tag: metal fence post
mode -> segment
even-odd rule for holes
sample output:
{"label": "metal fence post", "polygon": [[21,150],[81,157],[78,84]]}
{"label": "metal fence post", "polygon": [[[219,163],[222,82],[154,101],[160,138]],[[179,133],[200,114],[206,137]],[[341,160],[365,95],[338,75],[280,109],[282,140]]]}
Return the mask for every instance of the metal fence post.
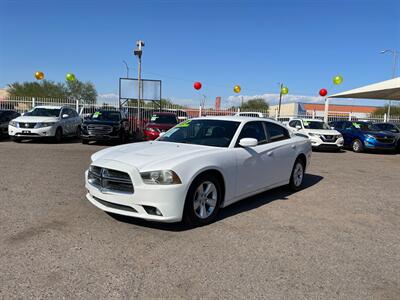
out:
{"label": "metal fence post", "polygon": [[36,101],[35,97],[32,97],[32,108],[36,107],[35,106],[35,99]]}
{"label": "metal fence post", "polygon": [[348,120],[351,121],[352,120],[352,116],[350,111],[349,114]]}
{"label": "metal fence post", "polygon": [[199,109],[199,117],[203,116],[202,115],[202,107],[200,104]]}
{"label": "metal fence post", "polygon": [[76,111],[79,115],[79,101],[77,98],[76,103]]}
{"label": "metal fence post", "polygon": [[384,113],[384,123],[388,122],[387,113]]}

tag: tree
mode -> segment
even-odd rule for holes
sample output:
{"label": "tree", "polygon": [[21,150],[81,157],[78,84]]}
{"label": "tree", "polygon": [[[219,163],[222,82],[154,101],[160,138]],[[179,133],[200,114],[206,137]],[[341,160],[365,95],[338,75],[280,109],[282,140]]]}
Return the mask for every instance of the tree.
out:
{"label": "tree", "polygon": [[255,98],[257,99],[252,99],[245,102],[243,104],[240,108],[242,109],[240,110],[253,110],[257,111],[261,110],[264,111],[268,110],[269,106],[269,105],[264,99],[260,98]]}
{"label": "tree", "polygon": [[[391,117],[395,116],[400,117],[400,106],[397,106],[391,105],[390,111],[390,115]],[[383,115],[388,112],[388,105],[383,106],[385,107],[381,107],[375,110],[374,113],[376,115]]]}
{"label": "tree", "polygon": [[89,82],[82,82],[78,80],[73,81],[65,83],[57,83],[53,81],[45,80],[39,82],[22,82],[24,83],[15,82],[8,85],[7,91],[11,97],[27,97],[50,98],[64,99],[69,98],[86,101],[88,103],[95,103],[97,96],[97,92],[93,83]]}

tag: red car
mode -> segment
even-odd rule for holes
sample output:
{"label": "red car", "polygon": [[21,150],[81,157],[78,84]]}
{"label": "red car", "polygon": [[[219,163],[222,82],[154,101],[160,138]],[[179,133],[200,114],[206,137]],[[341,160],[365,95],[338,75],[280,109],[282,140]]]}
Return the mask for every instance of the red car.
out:
{"label": "red car", "polygon": [[175,113],[165,112],[155,112],[151,117],[150,122],[146,124],[144,131],[144,139],[147,140],[154,140],[159,137],[159,133],[167,131],[173,127],[177,124],[178,124],[178,119]]}

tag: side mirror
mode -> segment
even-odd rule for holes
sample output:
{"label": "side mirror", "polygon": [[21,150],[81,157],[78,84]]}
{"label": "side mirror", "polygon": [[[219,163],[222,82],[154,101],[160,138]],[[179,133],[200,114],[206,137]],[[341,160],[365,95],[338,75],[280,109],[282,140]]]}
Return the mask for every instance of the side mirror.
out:
{"label": "side mirror", "polygon": [[298,131],[299,130],[303,128],[299,125],[295,125],[297,126],[295,127]]}
{"label": "side mirror", "polygon": [[68,118],[70,116],[67,114],[63,114],[62,117],[64,119]]}
{"label": "side mirror", "polygon": [[239,144],[240,146],[245,147],[254,147],[258,145],[258,143],[257,139],[251,138],[242,138],[241,140],[240,138]]}
{"label": "side mirror", "polygon": [[160,132],[159,134],[159,138],[160,137],[164,136],[166,132]]}

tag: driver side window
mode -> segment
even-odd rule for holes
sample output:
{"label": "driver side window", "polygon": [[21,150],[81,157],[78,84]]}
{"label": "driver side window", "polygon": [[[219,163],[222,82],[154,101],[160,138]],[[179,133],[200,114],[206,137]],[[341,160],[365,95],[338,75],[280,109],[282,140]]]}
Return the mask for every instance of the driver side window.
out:
{"label": "driver side window", "polygon": [[237,146],[239,143],[241,138],[253,138],[257,140],[258,141],[258,145],[263,144],[267,142],[267,140],[264,128],[262,123],[257,121],[255,122],[250,122],[246,123],[242,129],[238,139]]}

